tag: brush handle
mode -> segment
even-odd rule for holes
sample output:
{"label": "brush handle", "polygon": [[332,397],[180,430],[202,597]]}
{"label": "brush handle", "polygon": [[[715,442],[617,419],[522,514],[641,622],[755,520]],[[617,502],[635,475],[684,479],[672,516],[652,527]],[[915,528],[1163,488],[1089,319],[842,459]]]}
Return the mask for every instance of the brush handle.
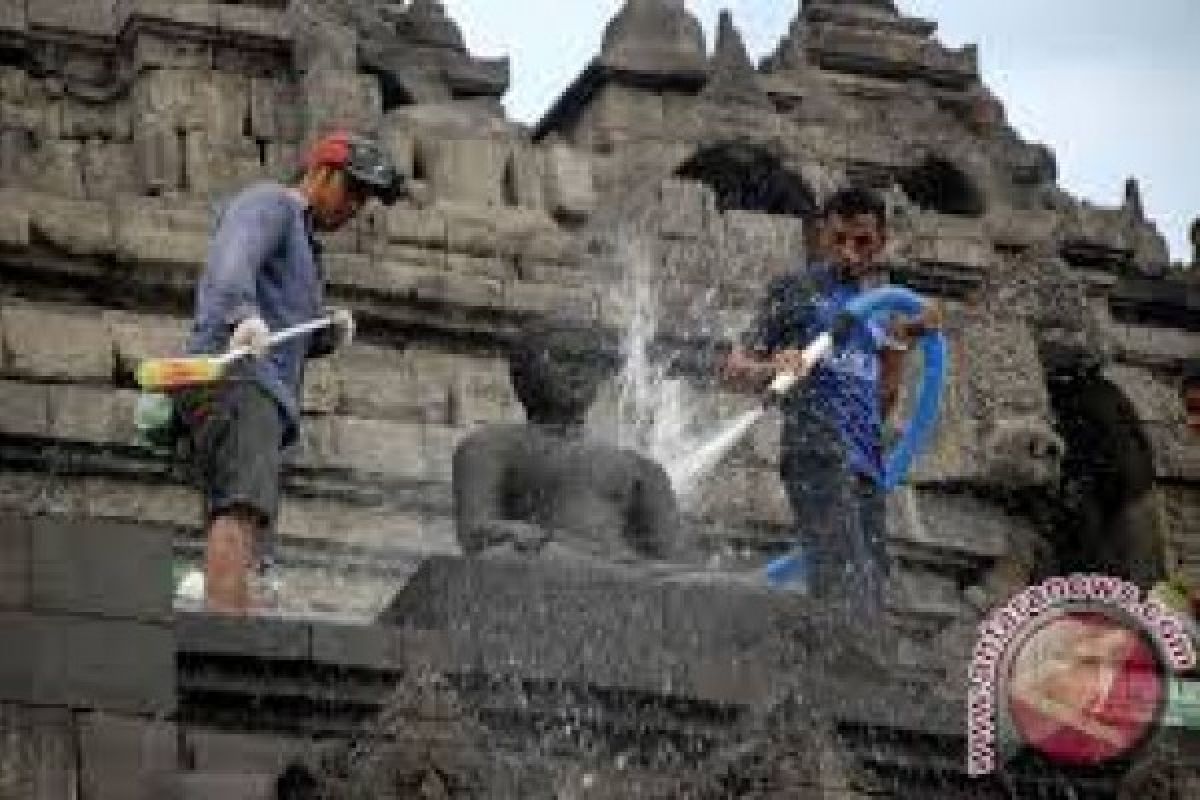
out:
{"label": "brush handle", "polygon": [[[299,336],[330,326],[333,322],[332,317],[323,317],[306,322],[272,333],[268,340],[268,347],[272,348],[284,342]],[[242,347],[230,351],[216,358],[216,363],[223,367],[251,354],[253,351],[247,347]]]}

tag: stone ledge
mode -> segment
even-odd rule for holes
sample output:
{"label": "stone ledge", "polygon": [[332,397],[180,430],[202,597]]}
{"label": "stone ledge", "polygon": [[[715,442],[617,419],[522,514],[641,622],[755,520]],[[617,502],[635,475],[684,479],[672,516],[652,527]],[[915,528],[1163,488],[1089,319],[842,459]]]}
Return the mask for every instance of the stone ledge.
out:
{"label": "stone ledge", "polygon": [[171,713],[175,707],[174,637],[168,627],[121,620],[21,612],[0,612],[0,632],[6,644],[6,656],[0,668],[0,698],[11,701],[133,713]]}

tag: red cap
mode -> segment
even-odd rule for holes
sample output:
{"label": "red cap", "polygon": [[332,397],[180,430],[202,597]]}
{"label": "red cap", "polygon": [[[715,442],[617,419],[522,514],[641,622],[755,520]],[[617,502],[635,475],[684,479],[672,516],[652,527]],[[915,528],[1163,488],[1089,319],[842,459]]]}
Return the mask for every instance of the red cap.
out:
{"label": "red cap", "polygon": [[350,144],[351,135],[343,130],[324,135],[314,144],[307,154],[306,163],[308,168],[329,167],[337,169],[343,168],[349,163],[351,151]]}

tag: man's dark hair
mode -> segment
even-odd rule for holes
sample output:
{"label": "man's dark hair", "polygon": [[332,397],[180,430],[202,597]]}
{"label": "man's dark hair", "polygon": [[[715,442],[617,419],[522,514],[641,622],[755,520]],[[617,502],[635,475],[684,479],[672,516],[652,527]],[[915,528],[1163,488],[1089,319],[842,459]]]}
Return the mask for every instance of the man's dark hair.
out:
{"label": "man's dark hair", "polygon": [[885,203],[877,193],[869,189],[860,187],[848,187],[839,190],[826,201],[821,210],[820,219],[826,220],[835,215],[845,218],[866,214],[873,215],[881,228],[887,225],[887,212]]}

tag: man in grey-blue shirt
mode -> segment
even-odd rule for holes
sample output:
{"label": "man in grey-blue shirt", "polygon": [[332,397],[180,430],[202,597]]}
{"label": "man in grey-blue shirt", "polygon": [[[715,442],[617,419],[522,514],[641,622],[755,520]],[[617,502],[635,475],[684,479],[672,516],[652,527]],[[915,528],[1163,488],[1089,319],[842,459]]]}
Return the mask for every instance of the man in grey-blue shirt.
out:
{"label": "man in grey-blue shirt", "polygon": [[[243,190],[222,210],[210,247],[207,265],[196,289],[194,323],[188,349],[192,354],[214,354],[248,346],[255,358],[243,360],[216,386],[184,393],[178,402],[206,497],[205,597],[209,610],[242,614],[251,609],[250,577],[266,532],[272,529],[279,505],[283,449],[298,437],[300,400],[306,359],[327,355],[353,338],[353,319],[347,311],[326,312],[316,232],[333,232],[346,225],[372,196],[389,205],[399,196],[400,179],[385,152],[373,142],[341,131],[322,137],[309,152],[304,173],[293,187],[264,182]],[[269,333],[326,315],[333,316],[333,327],[268,348]]]}

